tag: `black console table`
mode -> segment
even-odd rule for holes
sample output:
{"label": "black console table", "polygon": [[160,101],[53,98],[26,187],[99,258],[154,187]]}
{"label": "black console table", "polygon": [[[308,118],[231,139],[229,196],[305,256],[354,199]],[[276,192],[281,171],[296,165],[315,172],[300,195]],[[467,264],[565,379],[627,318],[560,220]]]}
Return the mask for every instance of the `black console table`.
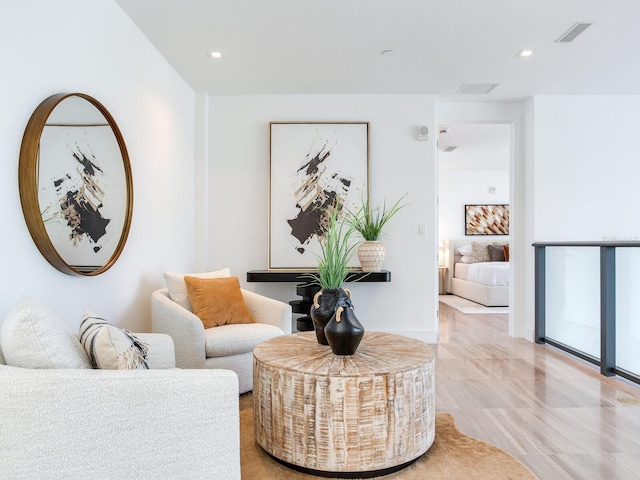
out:
{"label": "black console table", "polygon": [[[312,284],[313,279],[308,276],[312,271],[278,270],[252,270],[247,273],[247,282],[266,282],[299,283],[296,288],[296,293],[303,298],[290,301],[293,313],[304,315],[296,319],[297,331],[314,331],[313,323],[309,315],[310,310],[313,303],[313,297],[321,289],[318,285]],[[384,270],[377,272],[363,272],[360,270],[354,270],[347,275],[346,282],[391,282],[391,272]]]}

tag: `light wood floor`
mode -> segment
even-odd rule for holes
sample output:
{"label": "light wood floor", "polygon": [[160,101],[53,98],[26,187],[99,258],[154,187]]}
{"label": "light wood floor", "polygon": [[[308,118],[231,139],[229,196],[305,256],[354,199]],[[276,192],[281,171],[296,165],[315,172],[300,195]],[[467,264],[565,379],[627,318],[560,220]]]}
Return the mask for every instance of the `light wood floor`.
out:
{"label": "light wood floor", "polygon": [[465,315],[440,302],[440,339],[437,347],[436,378],[437,411],[453,413],[460,431],[500,447],[522,461],[542,480],[587,479],[640,479],[640,387],[620,379],[602,377],[597,368],[552,348],[508,337],[508,315]]}

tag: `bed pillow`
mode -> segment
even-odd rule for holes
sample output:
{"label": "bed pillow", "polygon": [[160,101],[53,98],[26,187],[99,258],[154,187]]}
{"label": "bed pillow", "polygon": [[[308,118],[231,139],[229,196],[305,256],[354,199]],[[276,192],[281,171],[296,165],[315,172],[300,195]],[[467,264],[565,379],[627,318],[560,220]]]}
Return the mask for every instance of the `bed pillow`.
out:
{"label": "bed pillow", "polygon": [[471,255],[464,255],[460,257],[460,263],[469,264],[470,264],[474,263],[473,258]]}
{"label": "bed pillow", "polygon": [[471,242],[472,250],[472,256],[475,263],[486,262],[490,262],[490,257],[488,248],[489,244],[485,242]]}
{"label": "bed pillow", "polygon": [[148,369],[147,359],[147,345],[141,342],[137,337],[126,331],[109,323],[89,310],[85,310],[79,333],[80,342],[84,348],[94,368],[98,369],[119,370]]}
{"label": "bed pillow", "polygon": [[504,245],[488,245],[488,250],[491,262],[505,262],[505,254]]}
{"label": "bed pillow", "polygon": [[469,244],[459,248],[455,251],[458,251],[456,252],[463,256],[468,255],[472,255],[473,253],[472,246]]}
{"label": "bed pillow", "polygon": [[510,257],[509,246],[509,244],[504,244],[503,247],[504,254],[505,260],[506,261],[508,262]]}
{"label": "bed pillow", "polygon": [[189,299],[186,285],[183,277],[188,276],[198,278],[223,278],[230,277],[230,272],[229,267],[221,270],[203,273],[196,273],[178,274],[168,272],[164,273],[165,282],[171,299],[189,311],[193,312]]}
{"label": "bed pillow", "polygon": [[193,311],[201,320],[205,328],[210,328],[223,325],[255,323],[242,296],[238,277],[218,278],[209,279],[186,276],[185,281]]}
{"label": "bed pillow", "polygon": [[91,365],[82,347],[75,336],[58,316],[35,300],[24,295],[10,310],[0,328],[0,338],[4,359],[7,365],[16,367],[40,369],[89,369]]}

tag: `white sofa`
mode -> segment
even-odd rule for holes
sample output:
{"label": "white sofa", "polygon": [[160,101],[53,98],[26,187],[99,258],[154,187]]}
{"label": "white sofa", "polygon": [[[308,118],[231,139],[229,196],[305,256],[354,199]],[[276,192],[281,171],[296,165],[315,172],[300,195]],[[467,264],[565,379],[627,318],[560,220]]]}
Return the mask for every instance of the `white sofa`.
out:
{"label": "white sofa", "polygon": [[133,478],[156,479],[240,479],[238,381],[236,373],[228,370],[183,370],[171,368],[174,364],[173,343],[169,336],[154,334],[135,334],[149,346],[148,360],[151,370],[31,369],[7,366],[0,349],[0,479],[128,479]]}

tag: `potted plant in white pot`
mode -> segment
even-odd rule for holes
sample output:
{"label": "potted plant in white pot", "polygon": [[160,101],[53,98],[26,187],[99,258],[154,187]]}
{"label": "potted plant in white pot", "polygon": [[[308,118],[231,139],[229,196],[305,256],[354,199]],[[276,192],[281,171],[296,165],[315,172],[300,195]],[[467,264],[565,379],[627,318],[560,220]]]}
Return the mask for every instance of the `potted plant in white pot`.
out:
{"label": "potted plant in white pot", "polygon": [[408,204],[401,204],[402,200],[408,195],[406,193],[387,210],[385,201],[382,207],[371,208],[369,202],[363,199],[362,205],[355,213],[351,215],[350,222],[355,230],[360,234],[364,241],[357,247],[358,258],[360,262],[363,272],[376,272],[381,271],[383,262],[385,257],[385,246],[379,241],[382,235],[383,228],[395,214]]}
{"label": "potted plant in white pot", "polygon": [[338,218],[338,210],[334,208],[325,212],[323,216],[324,226],[324,234],[320,241],[321,252],[318,256],[317,273],[310,274],[314,282],[320,286],[321,290],[316,293],[310,315],[313,321],[317,339],[320,344],[329,345],[324,333],[324,328],[334,314],[336,304],[340,298],[350,298],[350,292],[342,287],[350,270],[349,264],[355,252],[356,245],[353,241],[354,227],[351,222]]}

